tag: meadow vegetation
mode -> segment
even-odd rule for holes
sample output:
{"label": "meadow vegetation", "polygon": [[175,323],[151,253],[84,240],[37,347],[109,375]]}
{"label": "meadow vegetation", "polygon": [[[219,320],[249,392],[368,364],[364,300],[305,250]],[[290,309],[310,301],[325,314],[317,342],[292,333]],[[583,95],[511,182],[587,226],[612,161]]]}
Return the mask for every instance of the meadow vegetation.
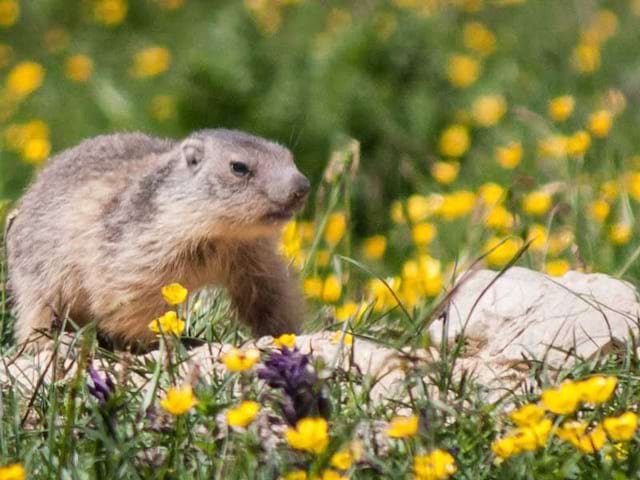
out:
{"label": "meadow vegetation", "polygon": [[[343,369],[294,350],[295,336],[278,337],[269,348],[247,347],[248,333],[231,322],[227,299],[211,292],[188,292],[176,284],[162,290],[168,312],[148,325],[159,337],[162,361],[100,350],[91,325],[77,332],[75,374],[59,381],[67,349],[54,349],[52,378],[31,387],[9,378],[0,391],[0,480],[31,478],[187,478],[336,479],[411,478],[422,479],[619,479],[640,477],[640,438],[637,433],[640,365],[634,341],[621,352],[593,359],[576,358],[559,372],[538,359],[529,359],[530,386],[505,391],[488,403],[485,390],[467,375],[454,375],[454,365],[465,346],[463,340],[442,346],[436,361],[420,361],[414,353],[433,344],[427,331],[457,277],[472,265],[504,270],[515,263],[559,277],[569,270],[607,273],[637,285],[640,275],[637,214],[640,202],[640,146],[637,139],[640,57],[635,55],[640,27],[639,0],[565,2],[552,0],[403,0],[373,2],[266,0],[203,2],[192,0],[84,0],[76,2],[0,0],[0,215],[6,215],[28,181],[50,155],[89,136],[115,130],[140,130],[178,137],[194,129],[220,126],[244,129],[279,141],[291,147],[302,170],[313,179],[314,194],[305,212],[283,230],[282,251],[300,273],[308,305],[305,331],[330,330],[345,356],[366,339],[396,350],[406,364],[404,401],[377,402],[369,395],[376,381],[355,369]],[[221,360],[221,371],[192,371],[187,382],[177,382],[177,370],[190,355],[179,336],[236,345]],[[19,352],[13,343],[7,293],[3,282],[0,332],[5,370]]]}

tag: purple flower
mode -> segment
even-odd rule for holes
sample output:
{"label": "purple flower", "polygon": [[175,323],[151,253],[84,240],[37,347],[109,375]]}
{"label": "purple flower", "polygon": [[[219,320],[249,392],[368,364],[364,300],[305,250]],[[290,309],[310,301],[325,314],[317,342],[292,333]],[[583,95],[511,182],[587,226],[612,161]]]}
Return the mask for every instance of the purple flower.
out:
{"label": "purple flower", "polygon": [[87,370],[93,385],[89,384],[88,385],[89,392],[96,398],[100,406],[104,407],[115,392],[115,386],[110,377],[106,373],[104,378],[90,365]]}
{"label": "purple flower", "polygon": [[321,415],[325,417],[329,417],[329,404],[311,364],[311,356],[300,353],[297,349],[290,350],[286,347],[270,354],[269,358],[264,363],[265,367],[257,371],[259,378],[264,379],[270,387],[281,390],[283,394],[282,401],[278,404],[283,415],[289,424],[294,425],[300,419],[305,417]]}

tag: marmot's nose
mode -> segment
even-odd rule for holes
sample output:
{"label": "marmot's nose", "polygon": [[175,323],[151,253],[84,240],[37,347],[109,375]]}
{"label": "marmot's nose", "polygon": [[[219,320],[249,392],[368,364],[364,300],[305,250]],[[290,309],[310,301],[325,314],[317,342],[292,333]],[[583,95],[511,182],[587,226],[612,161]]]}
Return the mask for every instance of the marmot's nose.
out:
{"label": "marmot's nose", "polygon": [[299,202],[303,200],[308,194],[311,186],[309,181],[304,175],[298,174],[293,178],[292,183],[292,187],[290,197],[290,202]]}

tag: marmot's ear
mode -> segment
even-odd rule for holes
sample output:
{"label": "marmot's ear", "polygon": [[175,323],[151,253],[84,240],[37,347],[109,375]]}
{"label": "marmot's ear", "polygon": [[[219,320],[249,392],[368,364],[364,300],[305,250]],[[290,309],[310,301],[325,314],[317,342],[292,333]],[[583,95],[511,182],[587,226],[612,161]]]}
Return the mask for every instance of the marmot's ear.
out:
{"label": "marmot's ear", "polygon": [[181,143],[181,148],[182,158],[185,163],[188,167],[192,169],[196,169],[201,163],[204,157],[204,146],[203,142],[197,139],[190,138]]}

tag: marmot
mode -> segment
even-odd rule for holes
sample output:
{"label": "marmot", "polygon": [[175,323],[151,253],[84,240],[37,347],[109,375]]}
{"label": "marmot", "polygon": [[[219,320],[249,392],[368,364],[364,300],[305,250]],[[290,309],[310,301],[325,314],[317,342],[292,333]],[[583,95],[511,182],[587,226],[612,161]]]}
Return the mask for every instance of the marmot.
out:
{"label": "marmot", "polygon": [[209,285],[225,286],[240,318],[256,336],[297,332],[302,314],[302,297],[297,280],[278,251],[279,235],[284,224],[303,207],[311,187],[308,179],[299,172],[288,149],[273,142],[239,131],[212,129],[195,132],[180,142],[136,133],[104,135],[89,139],[51,158],[18,204],[18,212],[7,232],[9,283],[16,316],[15,338],[21,342],[40,337],[34,332],[50,328],[54,316],[68,315],[79,326],[96,320],[98,330],[119,345],[148,344],[156,338],[147,325],[168,309],[160,293],[162,286],[177,281],[190,290]]}

